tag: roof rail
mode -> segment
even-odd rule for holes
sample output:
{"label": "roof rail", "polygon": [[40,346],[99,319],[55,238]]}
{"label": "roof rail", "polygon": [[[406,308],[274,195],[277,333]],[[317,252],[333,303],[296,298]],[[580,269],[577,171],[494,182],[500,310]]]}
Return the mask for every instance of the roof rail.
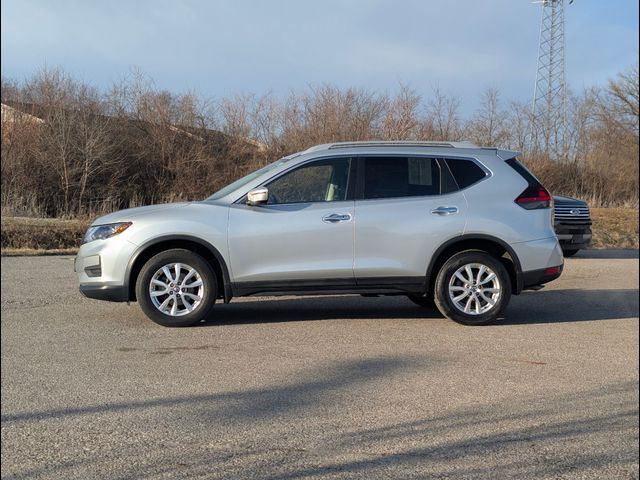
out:
{"label": "roof rail", "polygon": [[481,148],[476,145],[467,141],[454,142],[436,141],[356,141],[354,142],[342,142],[318,145],[312,147],[306,150],[306,152],[311,152],[321,150],[345,149],[352,148],[384,146],[409,147],[428,147],[451,148]]}

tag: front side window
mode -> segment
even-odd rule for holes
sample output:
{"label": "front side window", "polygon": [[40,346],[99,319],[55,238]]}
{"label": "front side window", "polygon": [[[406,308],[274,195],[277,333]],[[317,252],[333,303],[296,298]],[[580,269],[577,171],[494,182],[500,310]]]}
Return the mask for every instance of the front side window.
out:
{"label": "front side window", "polygon": [[436,195],[440,195],[440,167],[435,159],[420,157],[370,157],[365,159],[364,186],[364,199],[371,199]]}
{"label": "front side window", "polygon": [[347,158],[337,158],[321,160],[304,165],[280,177],[265,185],[269,191],[268,204],[280,204],[342,201],[347,199],[347,192],[349,181],[351,160]]}
{"label": "front side window", "polygon": [[243,177],[224,187],[210,196],[207,200],[217,200],[239,189],[248,183],[262,175],[284,164],[290,157],[286,157],[284,158],[272,163]]}

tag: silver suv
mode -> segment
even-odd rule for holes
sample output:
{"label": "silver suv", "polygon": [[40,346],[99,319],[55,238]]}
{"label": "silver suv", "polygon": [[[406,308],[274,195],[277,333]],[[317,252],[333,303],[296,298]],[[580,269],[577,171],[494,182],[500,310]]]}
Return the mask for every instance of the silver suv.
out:
{"label": "silver suv", "polygon": [[217,299],[227,303],[235,296],[345,294],[380,295],[404,295],[422,307],[436,306],[443,315],[466,325],[486,324],[501,315],[512,296],[560,277],[564,259],[553,228],[553,201],[546,189],[516,158],[517,152],[479,147],[469,143],[401,142],[357,142],[320,145],[282,159],[243,177],[203,201],[142,207],[115,212],[96,220],[87,232],[75,262],[81,291],[86,297],[115,301],[138,301],[147,316],[161,325],[177,327],[195,324],[208,317]]}

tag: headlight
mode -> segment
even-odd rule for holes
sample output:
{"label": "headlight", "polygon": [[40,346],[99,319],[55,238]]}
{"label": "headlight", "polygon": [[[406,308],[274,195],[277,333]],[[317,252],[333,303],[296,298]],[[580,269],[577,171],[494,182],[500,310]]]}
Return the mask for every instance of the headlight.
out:
{"label": "headlight", "polygon": [[130,222],[122,222],[118,223],[99,225],[91,226],[87,231],[84,238],[83,243],[87,243],[96,240],[106,239],[121,233],[133,224]]}

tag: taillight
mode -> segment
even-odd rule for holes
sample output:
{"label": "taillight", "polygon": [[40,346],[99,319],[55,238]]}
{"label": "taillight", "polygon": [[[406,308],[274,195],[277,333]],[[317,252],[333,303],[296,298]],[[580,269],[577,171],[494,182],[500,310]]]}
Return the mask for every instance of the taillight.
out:
{"label": "taillight", "polygon": [[548,191],[543,186],[531,186],[521,193],[514,201],[523,208],[528,210],[552,208],[552,198]]}
{"label": "taillight", "polygon": [[544,274],[547,275],[556,275],[561,273],[561,269],[560,266],[556,266],[554,267],[550,267],[545,269]]}

